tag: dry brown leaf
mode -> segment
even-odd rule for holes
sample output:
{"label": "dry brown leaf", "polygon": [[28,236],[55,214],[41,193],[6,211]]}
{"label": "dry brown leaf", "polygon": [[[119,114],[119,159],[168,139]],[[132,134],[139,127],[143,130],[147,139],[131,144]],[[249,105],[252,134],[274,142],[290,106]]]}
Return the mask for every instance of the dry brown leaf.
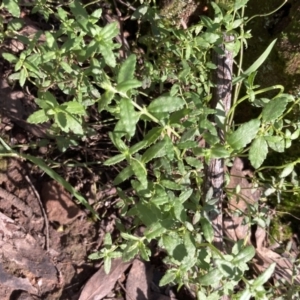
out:
{"label": "dry brown leaf", "polygon": [[100,300],[110,293],[110,292],[114,287],[117,281],[131,264],[133,262],[123,262],[121,258],[112,260],[111,269],[110,274],[106,274],[104,270],[104,266],[101,267],[88,281],[82,291],[79,300]]}
{"label": "dry brown leaf", "polygon": [[135,259],[128,275],[126,286],[126,300],[145,300],[150,299],[150,286],[152,279],[153,274],[152,273],[152,269],[150,265],[138,259]]}

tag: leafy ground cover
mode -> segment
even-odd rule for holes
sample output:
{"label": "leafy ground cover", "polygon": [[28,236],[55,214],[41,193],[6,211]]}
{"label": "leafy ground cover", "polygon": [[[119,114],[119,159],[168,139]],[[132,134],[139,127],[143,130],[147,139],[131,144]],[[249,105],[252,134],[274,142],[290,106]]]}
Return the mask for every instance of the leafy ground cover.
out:
{"label": "leafy ground cover", "polygon": [[[300,133],[298,113],[300,99],[295,95],[286,93],[282,85],[261,86],[254,80],[276,43],[275,39],[245,68],[243,64],[245,52],[251,39],[250,23],[263,16],[245,16],[248,0],[210,2],[176,1],[166,2],[140,1],[85,2],[77,0],[66,3],[43,1],[21,2],[6,0],[1,7],[1,128],[1,154],[0,222],[2,238],[1,247],[1,299],[105,299],[299,299],[299,257],[297,232],[286,237],[278,236],[278,215],[273,204],[291,195],[299,195],[297,168],[300,160],[297,156],[286,158],[286,153]],[[273,13],[285,7],[285,2],[271,8]],[[243,114],[245,108],[252,113]]]}

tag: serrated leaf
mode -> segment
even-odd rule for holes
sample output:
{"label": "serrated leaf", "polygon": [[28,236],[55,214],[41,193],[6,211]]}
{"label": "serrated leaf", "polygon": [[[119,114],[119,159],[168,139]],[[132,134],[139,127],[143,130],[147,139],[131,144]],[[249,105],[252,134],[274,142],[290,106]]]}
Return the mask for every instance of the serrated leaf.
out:
{"label": "serrated leaf", "polygon": [[272,263],[264,272],[255,279],[252,285],[255,288],[262,286],[263,284],[267,282],[274,272],[275,271],[276,263]]}
{"label": "serrated leaf", "polygon": [[198,279],[198,282],[201,284],[199,285],[208,286],[214,284],[216,284],[221,280],[223,276],[220,270],[216,268],[210,271],[206,274],[202,276]]}
{"label": "serrated leaf", "polygon": [[131,177],[134,173],[131,166],[128,166],[122,170],[116,177],[113,182],[114,185],[118,185]]}
{"label": "serrated leaf", "polygon": [[50,119],[49,118],[46,114],[44,110],[39,110],[35,112],[28,117],[27,121],[32,124],[37,124],[46,122]]}
{"label": "serrated leaf", "polygon": [[121,232],[121,235],[123,239],[127,240],[136,241],[140,241],[140,238],[133,235],[129,234],[125,232]]}
{"label": "serrated leaf", "polygon": [[284,152],[285,148],[285,139],[283,137],[277,136],[267,136],[265,137],[264,137],[267,142],[269,147],[275,151],[280,153]]}
{"label": "serrated leaf", "polygon": [[158,98],[151,102],[147,109],[148,109],[149,112],[154,113],[170,113],[178,110],[182,108],[185,104],[184,100],[178,97],[164,96],[162,96]]}
{"label": "serrated leaf", "polygon": [[98,102],[98,111],[99,113],[105,109],[107,109],[107,107],[111,102],[114,97],[115,94],[114,91],[108,90],[101,96],[101,98]]}
{"label": "serrated leaf", "polygon": [[67,132],[68,130],[67,121],[67,117],[65,112],[60,111],[58,112],[54,115],[54,117],[55,121],[58,126],[64,131]]}
{"label": "serrated leaf", "polygon": [[71,114],[85,115],[86,114],[84,106],[80,103],[75,101],[71,101],[63,104],[64,107],[66,107],[67,112]]}
{"label": "serrated leaf", "polygon": [[128,251],[126,247],[124,251],[122,254],[122,259],[126,262],[132,259],[137,255],[139,251],[138,244],[134,244],[136,245],[135,247],[131,247],[130,251],[129,249]]}
{"label": "serrated leaf", "polygon": [[147,149],[143,155],[141,160],[145,163],[149,162],[150,161],[154,158],[165,156],[165,150],[164,148],[166,141],[164,140],[153,145],[149,148]]}
{"label": "serrated leaf", "polygon": [[255,137],[260,127],[260,120],[256,119],[254,119],[241,125],[238,129],[228,136],[227,142],[233,149],[238,150],[243,148],[252,141]]}
{"label": "serrated leaf", "polygon": [[174,282],[176,277],[176,272],[173,271],[175,270],[168,270],[164,276],[162,278],[159,283],[159,286],[165,286],[170,283]]}
{"label": "serrated leaf", "polygon": [[267,143],[264,138],[265,137],[257,137],[253,142],[250,148],[249,154],[249,158],[252,165],[256,169],[260,167],[264,161],[267,155],[268,151],[268,147]]}
{"label": "serrated leaf", "polygon": [[185,208],[181,202],[177,200],[173,203],[173,208],[174,214],[177,220],[184,223],[187,219],[187,214],[186,216]]}
{"label": "serrated leaf", "polygon": [[128,91],[132,89],[134,89],[142,86],[142,83],[136,79],[130,79],[132,80],[127,80],[120,83],[116,86],[116,89],[120,92],[126,93]]}
{"label": "serrated leaf", "polygon": [[284,178],[291,174],[293,172],[294,168],[294,164],[290,164],[286,166],[283,170],[279,176],[280,178]]}
{"label": "serrated leaf", "polygon": [[99,43],[99,48],[102,55],[107,65],[114,68],[116,65],[116,61],[115,56],[111,48],[103,41],[104,42]]}
{"label": "serrated leaf", "polygon": [[160,136],[163,131],[163,127],[155,127],[153,128],[147,132],[147,133],[144,139],[147,143],[148,147],[149,146],[156,142],[157,140]]}
{"label": "serrated leaf", "polygon": [[233,278],[234,274],[235,274],[236,268],[231,262],[225,260],[217,259],[216,259],[215,263],[218,268],[224,276],[228,278],[228,277]]}
{"label": "serrated leaf", "polygon": [[179,200],[182,204],[183,203],[189,199],[193,192],[193,189],[189,189],[187,190],[182,192],[179,196]]}
{"label": "serrated leaf", "polygon": [[108,24],[102,29],[100,34],[103,40],[111,40],[116,37],[119,33],[118,22],[112,22]]}
{"label": "serrated leaf", "polygon": [[126,152],[128,148],[121,138],[114,132],[109,132],[109,136],[112,142],[117,149],[121,152]]}
{"label": "serrated leaf", "polygon": [[262,118],[264,122],[270,122],[275,120],[282,115],[282,114],[286,108],[288,101],[288,99],[287,98],[283,96],[279,96],[267,103],[262,112]]}
{"label": "serrated leaf", "polygon": [[143,140],[130,147],[129,150],[129,154],[131,154],[131,155],[146,147],[147,147],[147,141]]}
{"label": "serrated leaf", "polygon": [[140,253],[141,256],[143,260],[148,261],[149,261],[149,256],[151,255],[151,251],[143,244],[145,243],[140,243],[139,247]]}
{"label": "serrated leaf", "polygon": [[246,263],[250,261],[255,255],[255,249],[252,245],[248,245],[250,246],[247,246],[243,249],[236,255],[232,261],[232,263],[236,264],[237,265],[241,263]]}
{"label": "serrated leaf", "polygon": [[151,240],[162,236],[162,234],[166,232],[167,229],[165,227],[164,228],[160,222],[156,222],[150,226],[145,230],[144,235],[148,240],[148,241],[152,241]]}
{"label": "serrated leaf", "polygon": [[144,164],[140,161],[136,159],[132,158],[130,162],[130,164],[134,173],[137,178],[141,183],[143,186],[147,186],[147,171]]}
{"label": "serrated leaf", "polygon": [[161,179],[160,184],[169,189],[174,190],[181,190],[183,189],[183,185],[182,187],[181,185],[176,183],[176,182],[169,180],[162,180]]}
{"label": "serrated leaf", "polygon": [[103,165],[108,166],[110,166],[118,163],[124,160],[127,157],[123,154],[119,154],[117,155],[112,157],[107,160],[103,163]]}
{"label": "serrated leaf", "polygon": [[154,212],[153,210],[149,209],[150,208],[146,205],[142,203],[138,203],[136,206],[136,207],[138,214],[138,215],[141,220],[147,227],[152,225],[157,222],[158,222],[158,218]]}
{"label": "serrated leaf", "polygon": [[120,110],[120,119],[116,126],[114,130],[114,132],[123,131],[121,132],[125,131],[128,135],[130,137],[131,137],[135,134],[136,128],[136,124],[138,120],[140,115],[136,112],[132,103],[130,99],[124,98],[122,98],[119,104]]}
{"label": "serrated leaf", "polygon": [[20,15],[20,6],[17,0],[3,0],[3,5],[8,11],[12,16],[18,18]]}
{"label": "serrated leaf", "polygon": [[205,218],[201,218],[200,221],[203,234],[206,240],[211,244],[214,238],[214,231],[212,226],[210,222],[210,221]]}
{"label": "serrated leaf", "polygon": [[109,257],[105,257],[104,260],[104,270],[106,274],[109,274],[111,267],[111,258]]}
{"label": "serrated leaf", "polygon": [[192,157],[185,157],[185,161],[188,162],[186,163],[193,167],[199,169],[203,168],[203,164],[200,160],[200,159]]}
{"label": "serrated leaf", "polygon": [[69,114],[67,112],[66,116],[67,122],[67,126],[68,130],[73,132],[73,133],[81,135],[83,134],[83,130],[82,125],[80,118],[77,118],[75,115]]}
{"label": "serrated leaf", "polygon": [[136,65],[136,56],[135,54],[131,54],[122,64],[120,69],[118,73],[117,79],[117,83],[119,84],[125,81],[126,81],[130,80],[134,78],[134,74]]}

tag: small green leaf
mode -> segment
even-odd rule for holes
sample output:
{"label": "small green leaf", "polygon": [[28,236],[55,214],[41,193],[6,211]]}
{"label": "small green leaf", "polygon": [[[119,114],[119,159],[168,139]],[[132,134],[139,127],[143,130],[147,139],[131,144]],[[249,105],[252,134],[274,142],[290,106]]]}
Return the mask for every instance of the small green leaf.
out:
{"label": "small green leaf", "polygon": [[120,119],[116,126],[113,132],[124,131],[127,133],[129,137],[131,137],[135,134],[136,128],[136,124],[138,120],[140,115],[136,112],[132,103],[130,99],[124,98],[122,98],[119,104],[120,110]]}
{"label": "small green leaf", "polygon": [[6,60],[11,63],[16,63],[18,60],[18,58],[14,55],[10,53],[4,52],[3,54],[2,52],[2,57]]}
{"label": "small green leaf", "polygon": [[275,151],[280,153],[284,152],[285,146],[285,139],[283,137],[277,136],[266,136],[264,137],[267,142],[269,147]]}
{"label": "small green leaf", "polygon": [[114,185],[118,185],[126,180],[131,177],[134,173],[131,166],[128,166],[122,170],[116,177],[113,182]]}
{"label": "small green leaf", "polygon": [[174,282],[176,277],[176,271],[171,269],[172,270],[168,270],[162,278],[159,283],[159,286],[165,286],[170,283]]}
{"label": "small green leaf", "polygon": [[115,94],[114,91],[108,90],[101,96],[101,98],[98,102],[98,111],[99,113],[105,109],[107,109],[108,105],[110,104],[113,99]]}
{"label": "small green leaf", "polygon": [[185,104],[184,100],[178,97],[164,96],[162,96],[158,98],[151,102],[147,109],[148,109],[149,112],[154,113],[170,113],[178,110],[182,108]]}
{"label": "small green leaf", "polygon": [[37,124],[46,122],[50,119],[49,118],[46,114],[44,110],[39,110],[35,112],[28,117],[27,121],[32,124]]}
{"label": "small green leaf", "polygon": [[283,96],[279,96],[267,103],[262,112],[262,117],[264,122],[271,122],[275,120],[282,115],[286,107],[289,99]]}
{"label": "small green leaf", "polygon": [[193,157],[185,157],[185,161],[191,166],[198,169],[202,169],[203,168],[203,164],[200,160],[200,159]]}
{"label": "small green leaf", "polygon": [[126,81],[134,79],[134,75],[136,64],[136,56],[135,54],[131,54],[122,64],[120,69],[118,73],[117,79],[117,83],[119,84]]}
{"label": "small green leaf", "polygon": [[232,263],[236,264],[237,265],[241,263],[246,263],[250,261],[255,255],[255,249],[252,245],[248,245],[250,246],[247,246],[243,249],[236,255],[232,261]]}
{"label": "small green leaf", "polygon": [[128,91],[142,86],[142,83],[136,79],[130,79],[132,80],[127,80],[120,83],[116,86],[116,89],[120,92],[126,93]]}
{"label": "small green leaf", "polygon": [[245,123],[238,127],[238,129],[228,136],[227,142],[233,149],[238,150],[242,148],[243,148],[254,139],[260,127],[260,122],[258,119],[254,119],[250,121]]}
{"label": "small green leaf", "polygon": [[25,68],[22,68],[20,72],[19,82],[21,87],[23,87],[25,83],[27,76],[27,72]]}
{"label": "small green leaf", "polygon": [[193,188],[192,190],[191,188],[187,190],[182,192],[179,196],[179,199],[181,203],[183,203],[189,199],[193,192]]}
{"label": "small green leaf", "polygon": [[214,238],[214,231],[212,226],[210,222],[210,221],[205,218],[201,218],[200,221],[204,237],[209,243],[213,243],[212,242]]}
{"label": "small green leaf", "polygon": [[221,272],[218,268],[217,268],[210,271],[206,274],[200,277],[198,280],[199,284],[204,286],[208,286],[212,285],[213,282],[214,286],[216,284],[221,280],[223,276]]}
{"label": "small green leaf", "polygon": [[148,131],[144,139],[147,143],[147,146],[149,146],[156,142],[157,140],[160,136],[163,131],[163,128],[161,127],[153,127],[152,129]]}
{"label": "small green leaf", "polygon": [[181,190],[183,189],[183,185],[182,187],[181,185],[176,183],[176,182],[169,180],[161,180],[160,184],[161,182],[161,186],[162,185],[167,188],[173,190]]}
{"label": "small green leaf", "polygon": [[285,178],[286,177],[292,173],[294,169],[294,164],[290,164],[286,166],[281,173],[279,177],[281,178]]}
{"label": "small green leaf", "polygon": [[116,37],[119,33],[118,22],[112,22],[108,24],[107,24],[102,30],[100,34],[103,40],[111,40]]}
{"label": "small green leaf", "polygon": [[109,257],[105,257],[104,260],[104,270],[106,274],[109,274],[111,267],[111,258]]}
{"label": "small green leaf", "polygon": [[83,117],[86,113],[84,106],[80,103],[75,101],[71,101],[63,104],[63,106],[65,106],[68,113],[72,114],[83,115]]}
{"label": "small green leaf", "polygon": [[156,222],[150,226],[145,230],[144,235],[148,240],[149,241],[150,241],[156,238],[160,237],[165,233],[167,229],[165,227],[164,228],[160,222]]}
{"label": "small green leaf", "polygon": [[249,158],[252,165],[256,169],[260,167],[264,161],[266,157],[268,152],[268,148],[267,143],[264,138],[265,137],[257,137],[253,142],[250,148],[249,154]]}
{"label": "small green leaf", "polygon": [[147,141],[143,140],[130,147],[129,150],[129,154],[131,154],[131,155],[146,147],[147,147]]}
{"label": "small green leaf", "polygon": [[124,160],[127,157],[123,154],[119,154],[117,155],[112,157],[105,161],[104,164],[106,166],[110,166],[118,163]]}
{"label": "small green leaf", "polygon": [[252,285],[255,288],[259,287],[266,283],[275,271],[276,263],[272,263],[262,274],[255,279]]}
{"label": "small green leaf", "polygon": [[20,17],[20,6],[17,0],[3,0],[3,5],[9,12],[12,16],[17,18]]}
{"label": "small green leaf", "polygon": [[164,149],[166,141],[164,140],[153,145],[145,151],[145,152],[142,157],[142,161],[145,163],[149,162],[150,161],[154,158],[161,157],[165,156],[165,149]]}
{"label": "small green leaf", "polygon": [[109,136],[112,142],[117,149],[121,152],[125,152],[129,149],[128,148],[121,138],[114,132],[109,132]]}
{"label": "small green leaf", "polygon": [[62,130],[66,132],[68,131],[67,118],[66,113],[61,111],[60,111],[54,115],[54,118],[56,123]]}
{"label": "small green leaf", "polygon": [[142,184],[143,186],[147,186],[147,171],[144,164],[140,161],[136,159],[132,158],[130,162],[130,164],[135,175]]}
{"label": "small green leaf", "polygon": [[101,54],[102,54],[105,61],[107,65],[111,67],[115,67],[116,65],[116,61],[115,56],[110,46],[108,45],[103,41],[100,44],[99,42],[99,47]]}
{"label": "small green leaf", "polygon": [[151,254],[151,253],[150,249],[147,248],[144,243],[140,243],[139,247],[140,253],[141,256],[143,260],[148,261],[150,260],[149,257]]}
{"label": "small green leaf", "polygon": [[158,222],[158,218],[155,213],[154,210],[149,209],[149,207],[143,203],[142,204],[141,202],[136,205],[136,210],[137,208],[138,215],[141,220],[147,227],[152,225]]}

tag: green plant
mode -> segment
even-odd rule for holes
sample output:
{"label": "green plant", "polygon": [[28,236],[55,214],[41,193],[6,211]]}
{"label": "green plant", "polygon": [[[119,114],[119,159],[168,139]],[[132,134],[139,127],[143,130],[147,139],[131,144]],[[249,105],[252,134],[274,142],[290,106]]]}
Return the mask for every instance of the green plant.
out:
{"label": "green plant", "polygon": [[[117,204],[122,217],[134,217],[134,226],[127,231],[120,225],[122,242],[112,245],[111,237],[107,235],[103,249],[89,258],[104,258],[105,270],[109,271],[111,259],[122,254],[124,259],[129,260],[139,254],[143,259],[148,260],[151,253],[149,245],[154,238],[167,254],[165,262],[169,267],[160,284],[193,285],[198,299],[218,299],[227,294],[233,299],[267,299],[272,296],[272,289],[267,289],[265,284],[271,276],[275,268],[274,263],[255,279],[248,276],[249,265],[255,254],[254,246],[246,244],[248,239],[237,241],[225,255],[214,243],[214,229],[210,215],[216,208],[216,199],[212,189],[205,190],[206,167],[213,159],[219,159],[228,164],[235,157],[248,157],[255,170],[253,180],[260,186],[267,185],[266,196],[276,193],[279,199],[282,193],[299,191],[298,185],[288,181],[300,159],[276,167],[262,165],[270,151],[284,152],[300,134],[299,122],[291,122],[287,117],[291,111],[299,106],[300,99],[284,93],[283,87],[278,85],[261,89],[254,82],[256,73],[271,51],[275,40],[247,70],[242,69],[243,49],[251,35],[243,30],[247,19],[243,16],[247,0],[238,0],[226,5],[211,3],[215,17],[203,16],[198,23],[185,30],[171,27],[159,18],[152,17],[159,12],[148,2],[137,8],[135,15],[141,22],[151,20],[151,31],[142,32],[139,40],[147,49],[142,65],[137,65],[137,54],[129,54],[124,61],[117,56],[120,45],[112,40],[119,35],[118,23],[101,24],[100,19],[102,11],[99,7],[90,14],[82,3],[77,0],[68,5],[69,10],[61,6],[56,9],[46,6],[43,16],[53,15],[59,22],[60,28],[45,33],[45,43],[37,42],[41,33],[37,33],[33,40],[16,33],[14,37],[24,43],[27,49],[18,56],[6,52],[1,55],[16,67],[10,79],[19,81],[21,87],[29,80],[37,89],[36,103],[41,108],[30,116],[28,121],[32,123],[51,121],[52,134],[55,138],[59,135],[63,136],[64,142],[60,149],[66,151],[73,140],[79,140],[87,137],[94,132],[86,120],[90,107],[96,107],[99,114],[107,110],[116,120],[114,129],[109,136],[118,153],[105,161],[104,165],[109,166],[121,163],[122,169],[113,182],[117,186],[125,182],[130,183],[131,193],[125,193],[119,186],[118,191],[120,200]],[[211,107],[212,92],[216,84],[211,78],[218,66],[211,60],[211,53],[225,54],[223,47],[232,52],[237,61],[237,73],[232,82],[234,87],[233,102],[228,114],[221,106]],[[260,113],[251,120],[238,125],[234,123],[236,107],[245,101],[250,105],[260,108]],[[265,226],[264,216],[254,205],[247,216],[249,223]],[[20,155],[43,168],[51,175],[50,170],[41,161],[25,155]],[[278,94],[271,99],[259,96],[269,90],[279,90]],[[134,235],[134,229],[142,225],[146,227],[142,238]],[[14,2],[9,1],[9,11],[16,16]],[[224,43],[224,35],[234,36],[234,41]],[[239,193],[238,186],[235,191],[227,191],[227,198]],[[199,146],[199,139],[204,139],[209,147]],[[156,58],[151,51],[155,45],[159,54]],[[137,139],[137,127],[144,128]],[[222,139],[218,133],[221,129],[224,134]],[[272,169],[272,177],[265,172]],[[6,152],[13,152],[7,145]]]}

